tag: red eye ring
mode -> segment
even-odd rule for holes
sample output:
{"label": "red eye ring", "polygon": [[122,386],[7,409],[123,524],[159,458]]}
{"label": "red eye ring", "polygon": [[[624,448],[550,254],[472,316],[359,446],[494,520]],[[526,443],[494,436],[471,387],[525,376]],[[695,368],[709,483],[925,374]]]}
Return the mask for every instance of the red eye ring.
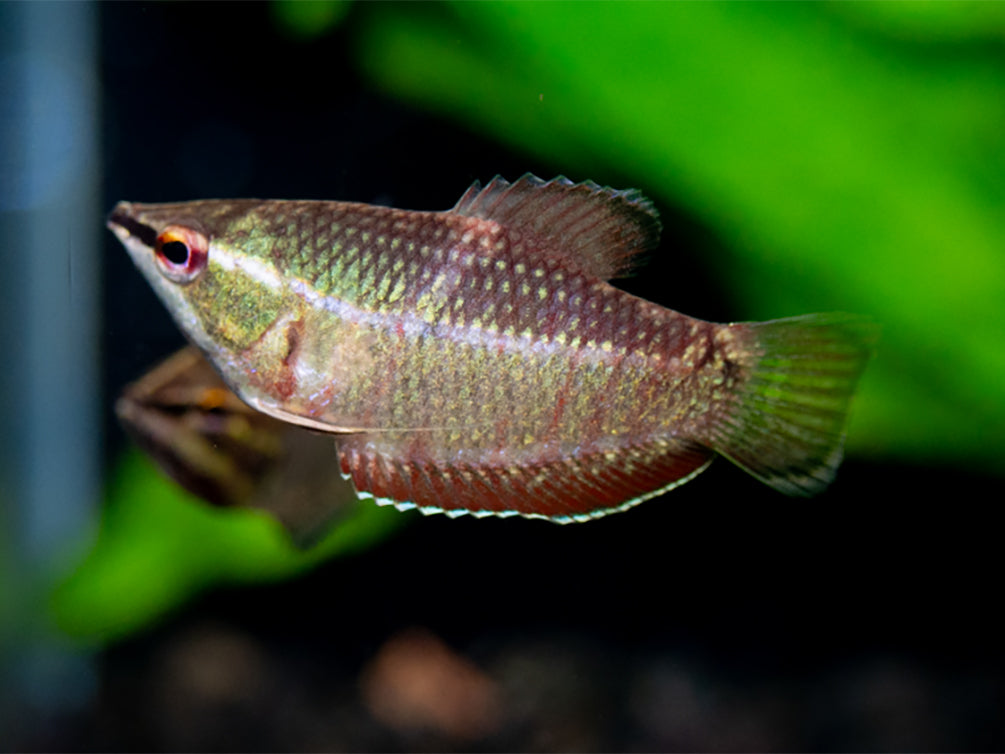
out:
{"label": "red eye ring", "polygon": [[157,265],[163,275],[174,282],[181,284],[188,284],[195,280],[205,268],[208,260],[209,241],[205,235],[191,228],[179,225],[168,225],[157,237],[154,248]]}

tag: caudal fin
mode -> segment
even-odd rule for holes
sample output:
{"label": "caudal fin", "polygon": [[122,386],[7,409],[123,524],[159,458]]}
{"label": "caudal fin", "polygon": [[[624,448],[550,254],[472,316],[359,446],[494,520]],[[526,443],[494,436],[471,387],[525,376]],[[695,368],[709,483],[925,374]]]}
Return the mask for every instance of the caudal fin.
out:
{"label": "caudal fin", "polygon": [[832,312],[735,326],[744,330],[752,348],[758,355],[749,368],[749,377],[738,386],[733,407],[712,426],[712,448],[762,481],[789,495],[813,495],[829,485],[843,456],[844,435],[850,401],[879,334],[877,326],[866,318]]}

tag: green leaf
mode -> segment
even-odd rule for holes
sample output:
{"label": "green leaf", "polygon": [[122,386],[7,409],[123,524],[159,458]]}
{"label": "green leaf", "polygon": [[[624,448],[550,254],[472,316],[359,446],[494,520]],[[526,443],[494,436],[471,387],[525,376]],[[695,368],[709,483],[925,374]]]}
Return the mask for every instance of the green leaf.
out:
{"label": "green leaf", "polygon": [[306,552],[294,548],[278,524],[263,514],[251,511],[214,509],[186,494],[156,471],[147,459],[134,450],[123,459],[112,481],[97,541],[82,563],[54,590],[51,607],[54,621],[67,635],[86,641],[105,641],[124,636],[169,611],[194,594],[217,584],[271,581],[297,574],[324,560],[366,549],[406,521],[399,512],[363,502],[317,546]]}
{"label": "green leaf", "polygon": [[325,34],[340,23],[348,11],[350,4],[347,0],[274,0],[272,7],[273,14],[281,27],[297,37],[308,39],[320,37]]}
{"label": "green leaf", "polygon": [[[388,92],[455,118],[507,144],[562,166],[562,172],[581,180],[614,170],[658,192],[660,201],[684,208],[718,233],[728,251],[715,265],[743,318],[764,319],[835,308],[872,315],[884,326],[878,357],[868,370],[849,434],[850,450],[915,461],[964,463],[1002,471],[1001,447],[1005,442],[1005,265],[1005,130],[1005,71],[999,59],[977,47],[959,55],[939,37],[884,35],[828,4],[696,3],[540,3],[459,3],[448,8],[369,9],[358,52],[359,64]],[[886,4],[887,17],[912,24],[913,4]],[[986,29],[960,23],[952,44],[986,34]],[[959,14],[978,12],[971,4],[952,4]]]}

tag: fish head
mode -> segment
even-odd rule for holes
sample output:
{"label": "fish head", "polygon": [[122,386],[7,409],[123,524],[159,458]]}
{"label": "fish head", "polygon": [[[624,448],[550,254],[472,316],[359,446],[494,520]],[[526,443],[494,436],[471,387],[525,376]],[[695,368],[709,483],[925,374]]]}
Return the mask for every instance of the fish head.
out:
{"label": "fish head", "polygon": [[185,335],[209,357],[227,377],[225,365],[261,337],[277,318],[283,305],[284,289],[281,275],[269,257],[271,248],[267,238],[257,237],[253,231],[255,210],[262,203],[257,200],[208,200],[173,204],[147,204],[120,202],[108,216],[107,225],[124,245],[136,265],[168,309]]}

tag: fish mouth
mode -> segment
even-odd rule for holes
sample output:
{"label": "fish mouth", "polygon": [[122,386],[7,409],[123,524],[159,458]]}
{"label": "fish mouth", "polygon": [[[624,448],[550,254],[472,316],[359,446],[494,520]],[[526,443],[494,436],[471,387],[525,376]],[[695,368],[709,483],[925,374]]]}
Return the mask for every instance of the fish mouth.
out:
{"label": "fish mouth", "polygon": [[153,227],[138,220],[132,204],[123,201],[118,203],[106,219],[106,226],[124,241],[128,237],[134,237],[146,246],[152,249],[156,244],[157,232]]}

